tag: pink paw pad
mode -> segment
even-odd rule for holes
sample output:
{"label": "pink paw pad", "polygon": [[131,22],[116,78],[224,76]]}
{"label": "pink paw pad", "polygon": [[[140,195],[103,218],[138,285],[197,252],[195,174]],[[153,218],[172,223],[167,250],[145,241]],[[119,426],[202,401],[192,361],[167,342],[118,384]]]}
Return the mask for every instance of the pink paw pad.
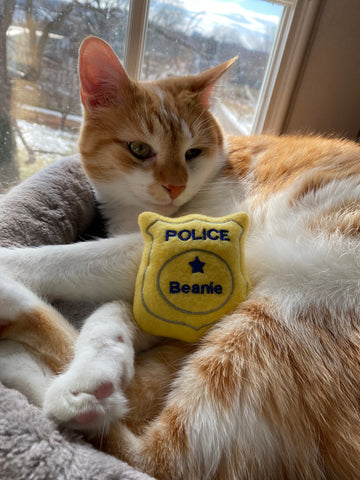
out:
{"label": "pink paw pad", "polygon": [[97,412],[93,410],[80,414],[73,419],[79,424],[84,424],[89,423],[95,419],[98,415],[98,412]]}
{"label": "pink paw pad", "polygon": [[111,382],[107,382],[102,384],[93,392],[93,395],[98,399],[103,399],[109,397],[114,391],[114,387],[112,383]]}
{"label": "pink paw pad", "polygon": [[[106,382],[98,386],[93,392],[94,397],[99,400],[104,399],[110,396],[114,391],[114,385],[110,382]],[[90,410],[80,414],[75,417],[73,420],[79,424],[86,424],[91,422],[98,417],[100,413],[95,410]],[[72,394],[77,395],[80,393],[78,392]]]}

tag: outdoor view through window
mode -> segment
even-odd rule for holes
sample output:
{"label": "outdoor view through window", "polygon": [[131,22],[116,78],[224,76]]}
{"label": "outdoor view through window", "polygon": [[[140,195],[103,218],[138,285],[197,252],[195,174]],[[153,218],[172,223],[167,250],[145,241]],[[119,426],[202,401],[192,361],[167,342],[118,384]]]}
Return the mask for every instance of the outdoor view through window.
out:
{"label": "outdoor view through window", "polygon": [[[64,0],[1,0],[0,5],[0,191],[2,192],[57,159],[76,152],[81,113],[78,90],[77,67],[77,52],[82,39],[88,35],[96,35],[109,42],[123,61],[127,24],[129,16],[129,0],[68,1]],[[227,132],[245,134],[250,133],[266,68],[284,7],[264,0],[151,0],[141,79],[151,80],[162,77],[198,72],[238,55],[239,59],[218,87],[216,95],[220,101],[215,102],[214,110]]]}

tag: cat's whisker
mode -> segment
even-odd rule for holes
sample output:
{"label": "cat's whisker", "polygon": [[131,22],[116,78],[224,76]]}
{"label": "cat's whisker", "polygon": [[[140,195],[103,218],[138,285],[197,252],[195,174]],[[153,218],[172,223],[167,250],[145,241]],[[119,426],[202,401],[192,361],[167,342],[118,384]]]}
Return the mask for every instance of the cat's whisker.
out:
{"label": "cat's whisker", "polygon": [[106,423],[105,417],[104,420],[103,420],[100,434],[99,447],[101,450],[103,446],[104,436],[107,428]]}
{"label": "cat's whisker", "polygon": [[202,119],[202,117],[198,117],[194,122],[191,127],[191,130],[195,132],[206,132],[211,130],[212,128],[212,126],[208,118],[206,118]]}

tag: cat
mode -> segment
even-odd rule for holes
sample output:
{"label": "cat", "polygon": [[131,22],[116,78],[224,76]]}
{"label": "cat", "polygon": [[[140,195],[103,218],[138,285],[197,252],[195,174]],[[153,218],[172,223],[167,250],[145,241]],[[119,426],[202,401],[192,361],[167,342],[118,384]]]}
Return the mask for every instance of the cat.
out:
{"label": "cat", "polygon": [[[47,367],[32,382],[46,414],[60,422],[96,435],[103,434],[100,447],[159,479],[205,480],[256,479],[358,479],[360,468],[360,290],[359,285],[360,147],[350,141],[316,137],[274,136],[227,137],[209,110],[212,88],[233,62],[227,62],[197,75],[140,83],[130,79],[109,44],[91,36],[81,45],[79,67],[84,119],[79,145],[83,165],[107,219],[110,238],[73,245],[17,249],[0,249],[0,328],[2,337],[20,342],[34,350]],[[250,216],[250,226],[246,242],[246,266],[253,287],[248,299],[210,329],[198,345],[171,344],[156,346],[158,339],[139,331],[132,319],[131,308],[136,274],[142,250],[142,240],[137,228],[137,215],[145,209],[172,216],[194,212],[217,216],[245,210]],[[43,299],[96,300],[105,303],[89,317],[79,334]],[[134,378],[134,351],[146,350],[139,358]],[[143,415],[143,424],[134,417],[136,411]]]}

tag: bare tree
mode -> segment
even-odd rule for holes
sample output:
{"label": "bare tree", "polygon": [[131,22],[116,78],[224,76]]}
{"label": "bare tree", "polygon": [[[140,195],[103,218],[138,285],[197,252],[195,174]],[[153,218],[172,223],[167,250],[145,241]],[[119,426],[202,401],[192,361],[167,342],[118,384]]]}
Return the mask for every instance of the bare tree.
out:
{"label": "bare tree", "polygon": [[33,0],[26,0],[25,6],[26,24],[29,34],[29,43],[28,47],[29,55],[28,71],[26,73],[25,79],[35,82],[38,80],[41,74],[42,61],[46,45],[49,38],[49,34],[54,31],[64,22],[66,18],[78,4],[76,1],[65,3],[55,16],[48,21],[39,22],[34,20],[33,9]]}
{"label": "bare tree", "polygon": [[7,32],[12,21],[15,8],[15,0],[0,0],[0,176],[11,175],[11,177],[18,175],[13,161],[14,145],[14,137],[11,122],[10,113],[11,91],[11,81],[8,74],[7,67]]}

